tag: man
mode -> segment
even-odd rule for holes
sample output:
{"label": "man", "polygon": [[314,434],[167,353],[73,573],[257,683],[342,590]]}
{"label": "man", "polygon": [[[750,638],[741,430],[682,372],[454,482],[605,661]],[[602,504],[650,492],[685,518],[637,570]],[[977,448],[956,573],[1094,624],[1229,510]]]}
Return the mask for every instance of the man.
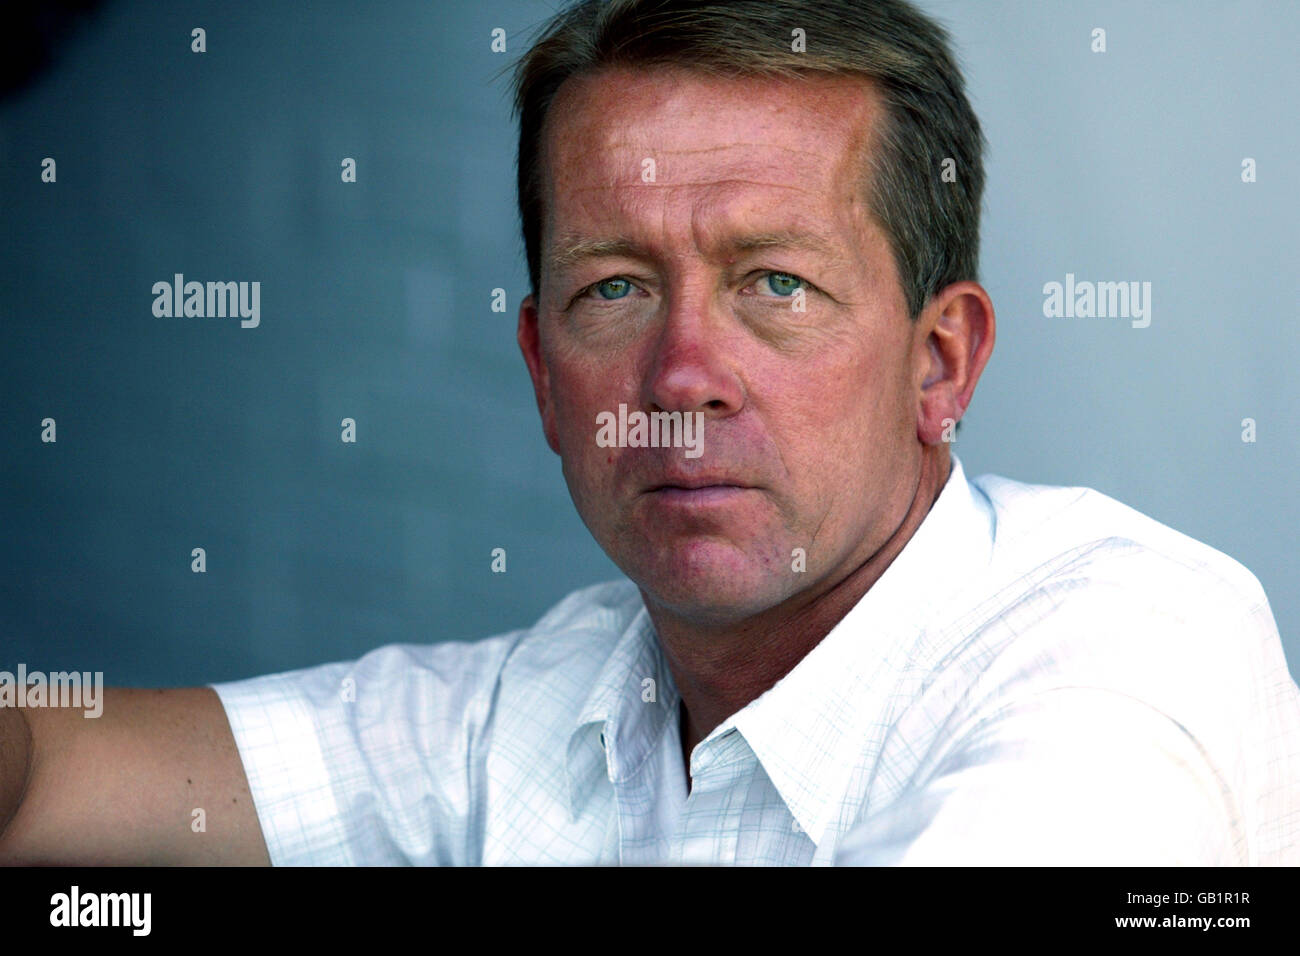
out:
{"label": "man", "polygon": [[[518,334],[548,439],[586,526],[629,579],[571,593],[531,628],[477,642],[382,647],[357,661],[202,689],[110,692],[97,723],[55,711],[0,711],[7,742],[0,756],[0,855],[11,861],[345,863],[1300,863],[1300,702],[1261,586],[1240,564],[1091,490],[1031,486],[988,475],[971,483],[948,446],[994,348],[994,306],[976,278],[982,137],[942,30],[900,0],[659,2],[583,2],[559,15],[518,67],[519,193],[532,291],[521,307]],[[662,430],[626,429],[630,409]],[[191,831],[193,809],[205,808],[206,834]]]}

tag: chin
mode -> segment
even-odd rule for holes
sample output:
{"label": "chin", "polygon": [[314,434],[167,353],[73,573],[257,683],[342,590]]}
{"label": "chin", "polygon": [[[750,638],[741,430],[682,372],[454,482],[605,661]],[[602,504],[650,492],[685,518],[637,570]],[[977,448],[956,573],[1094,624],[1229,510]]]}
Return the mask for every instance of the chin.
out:
{"label": "chin", "polygon": [[680,616],[705,624],[728,624],[757,614],[780,603],[796,591],[801,577],[791,572],[788,561],[765,565],[753,555],[739,552],[734,545],[706,541],[692,544],[649,564],[639,561],[623,570],[641,589],[646,598]]}

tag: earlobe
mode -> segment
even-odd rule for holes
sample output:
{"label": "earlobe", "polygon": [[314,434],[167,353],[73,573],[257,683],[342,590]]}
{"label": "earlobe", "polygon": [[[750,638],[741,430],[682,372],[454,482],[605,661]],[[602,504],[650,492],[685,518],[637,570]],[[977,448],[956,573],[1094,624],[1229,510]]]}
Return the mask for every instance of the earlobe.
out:
{"label": "earlobe", "polygon": [[964,409],[954,394],[951,382],[940,376],[924,390],[918,409],[917,434],[922,444],[933,445],[944,441],[964,413]]}
{"label": "earlobe", "polygon": [[943,439],[945,419],[952,417],[950,408],[952,391],[948,379],[950,375],[950,363],[945,351],[949,347],[943,327],[942,302],[933,302],[932,309],[918,318],[918,333],[925,336],[919,347],[924,363],[917,398],[917,438],[923,445],[934,445]]}

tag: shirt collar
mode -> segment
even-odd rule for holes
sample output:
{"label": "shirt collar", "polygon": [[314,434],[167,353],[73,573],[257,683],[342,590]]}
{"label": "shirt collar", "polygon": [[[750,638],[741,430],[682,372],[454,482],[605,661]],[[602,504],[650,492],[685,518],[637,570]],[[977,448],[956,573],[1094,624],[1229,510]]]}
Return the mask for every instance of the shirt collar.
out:
{"label": "shirt collar", "polygon": [[615,782],[632,776],[652,754],[666,722],[676,711],[680,698],[659,645],[647,609],[643,606],[623,631],[596,678],[568,738],[565,769],[571,817],[575,820],[602,775]]}
{"label": "shirt collar", "polygon": [[[898,556],[846,616],[781,680],[706,736],[706,742],[735,728],[741,732],[799,825],[816,844],[821,841],[871,733],[871,725],[886,704],[885,678],[942,599],[959,590],[990,558],[995,528],[991,504],[967,481],[960,461],[954,453],[949,478],[937,500]],[[596,679],[571,732],[566,753],[566,774],[571,813],[575,819],[603,772],[613,782],[632,776],[652,753],[666,721],[676,712],[680,699],[644,605],[619,637]]]}
{"label": "shirt collar", "polygon": [[990,561],[995,530],[994,513],[988,500],[967,481],[960,461],[954,453],[949,478],[928,514],[891,564],[851,610],[782,680],[714,730],[711,737],[735,726],[745,738],[798,823],[814,843],[819,843],[838,810],[854,769],[872,747],[879,748],[879,720],[888,705],[893,682],[886,679],[904,663],[903,658],[927,622]]}

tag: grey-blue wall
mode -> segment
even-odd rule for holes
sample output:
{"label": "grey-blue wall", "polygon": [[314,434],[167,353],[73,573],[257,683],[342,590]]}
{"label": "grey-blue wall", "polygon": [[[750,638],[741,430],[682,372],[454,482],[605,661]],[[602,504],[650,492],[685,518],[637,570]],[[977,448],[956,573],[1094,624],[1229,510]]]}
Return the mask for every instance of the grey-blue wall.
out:
{"label": "grey-blue wall", "polygon": [[[554,4],[491,0],[481,3],[111,3],[85,25],[39,82],[0,104],[0,561],[0,668],[103,670],[109,684],[196,684],[354,657],[382,643],[476,638],[525,625],[571,588],[617,574],[578,520],[540,428],[513,327],[526,280],[513,200],[513,135],[505,78],[494,79]],[[998,346],[957,444],[969,472],[1097,488],[1236,557],[1259,576],[1271,599],[1294,672],[1300,659],[1300,598],[1296,586],[1297,377],[1297,135],[1293,39],[1300,31],[1300,8],[1290,3],[923,2],[952,27],[990,144],[982,277],[998,308]],[[1138,330],[1125,320],[1044,318],[1042,286],[1070,272],[1082,279],[1152,281],[1152,325]],[[261,326],[243,330],[237,319],[155,318],[151,285],[180,272],[190,279],[260,281]],[[190,53],[190,29],[205,27],[209,52]],[[357,420],[357,444],[339,442],[343,417]],[[1242,158],[1258,160],[1258,183],[1241,183]],[[340,182],[342,158],[357,159],[358,182]],[[57,184],[40,182],[40,161],[57,160]],[[508,573],[490,572],[494,547],[507,549]],[[57,444],[39,441],[44,417],[57,420]],[[490,51],[492,28],[507,30],[507,54]],[[1107,29],[1107,52],[1090,52],[1092,28]],[[193,547],[206,548],[207,573],[190,572]],[[1257,419],[1258,442],[1242,443],[1240,421]],[[491,311],[495,287],[507,289],[508,311]]]}

